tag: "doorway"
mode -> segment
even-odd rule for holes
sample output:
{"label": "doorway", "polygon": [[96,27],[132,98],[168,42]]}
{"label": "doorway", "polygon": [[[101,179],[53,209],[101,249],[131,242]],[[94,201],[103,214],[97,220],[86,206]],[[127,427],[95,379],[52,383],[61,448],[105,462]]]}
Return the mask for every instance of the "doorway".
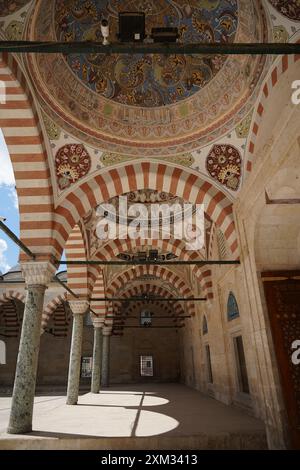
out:
{"label": "doorway", "polygon": [[269,316],[276,357],[281,381],[283,395],[288,419],[289,433],[292,448],[296,449],[300,449],[300,365],[294,364],[292,359],[293,353],[293,342],[300,339],[300,272],[274,272],[272,273],[263,273],[264,287]]}

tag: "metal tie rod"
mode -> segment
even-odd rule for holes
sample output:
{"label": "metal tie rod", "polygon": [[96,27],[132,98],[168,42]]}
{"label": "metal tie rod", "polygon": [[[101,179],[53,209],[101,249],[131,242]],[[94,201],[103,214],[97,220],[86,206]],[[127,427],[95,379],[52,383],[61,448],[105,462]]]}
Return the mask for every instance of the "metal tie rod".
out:
{"label": "metal tie rod", "polygon": [[88,54],[92,53],[105,54],[160,54],[171,55],[175,54],[196,55],[200,54],[251,55],[267,54],[274,55],[300,54],[300,43],[199,43],[192,43],[188,44],[174,43],[115,43],[103,46],[102,42],[86,41],[79,41],[62,42],[52,41],[48,42],[32,41],[20,41],[0,41],[0,52],[29,53],[61,53],[65,54],[84,53]]}
{"label": "metal tie rod", "polygon": [[146,260],[142,261],[138,260],[118,261],[120,260],[78,260],[62,261],[56,260],[55,263],[68,266],[69,265],[112,265],[117,266],[140,265],[165,265],[163,266],[172,265],[229,265],[239,265],[241,261],[237,260],[176,260],[166,261]]}
{"label": "metal tie rod", "polygon": [[36,257],[34,253],[32,253],[30,249],[13,233],[3,222],[4,221],[0,221],[0,229],[22,250],[30,257],[33,259]]}
{"label": "metal tie rod", "polygon": [[165,325],[157,326],[152,326],[152,325],[148,327],[138,326],[123,326],[115,325],[117,326],[113,326],[113,330],[117,331],[121,331],[124,329],[142,329],[147,330],[164,328],[175,329],[183,328],[186,325],[173,325],[169,326]]}
{"label": "metal tie rod", "polygon": [[120,297],[111,297],[93,298],[93,297],[89,300],[99,302],[120,301],[120,302],[143,301],[150,301],[167,302],[172,301],[170,302],[181,301],[185,302],[200,301],[205,301],[208,299],[204,298],[185,298],[187,297],[179,298],[181,297],[177,298],[172,297],[168,298],[162,297],[150,297],[137,296],[137,297],[124,298],[124,297],[118,298]]}

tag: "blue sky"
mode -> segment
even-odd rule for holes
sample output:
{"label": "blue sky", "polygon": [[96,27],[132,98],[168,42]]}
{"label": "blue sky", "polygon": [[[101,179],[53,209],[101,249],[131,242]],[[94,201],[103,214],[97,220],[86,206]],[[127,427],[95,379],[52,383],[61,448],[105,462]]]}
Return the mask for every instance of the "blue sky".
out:
{"label": "blue sky", "polygon": [[[0,130],[0,216],[6,218],[5,224],[19,237],[19,216],[17,199],[14,176],[8,150],[1,129]],[[17,246],[0,230],[0,272],[5,273],[18,262],[19,250]]]}
{"label": "blue sky", "polygon": [[[19,237],[19,215],[17,195],[15,187],[15,182],[13,170],[9,154],[2,131],[0,130],[0,216],[6,218],[5,224]],[[18,263],[19,253],[19,247],[14,243],[0,230],[0,272],[3,274]],[[66,270],[66,266],[61,265],[57,271],[62,271]],[[65,260],[65,253],[63,253],[62,260]]]}

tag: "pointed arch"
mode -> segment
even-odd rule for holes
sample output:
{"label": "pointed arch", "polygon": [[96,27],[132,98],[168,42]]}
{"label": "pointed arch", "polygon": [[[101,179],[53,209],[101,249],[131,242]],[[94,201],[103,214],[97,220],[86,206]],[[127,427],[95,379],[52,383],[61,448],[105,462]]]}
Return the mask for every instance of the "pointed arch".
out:
{"label": "pointed arch", "polygon": [[[131,281],[145,275],[151,275],[161,281],[162,280],[166,281],[172,289],[176,289],[183,297],[193,297],[193,291],[180,276],[176,274],[167,268],[158,266],[153,266],[139,266],[132,268],[126,270],[121,273],[119,273],[109,282],[109,286],[107,289],[107,294],[112,296],[126,285]],[[186,303],[188,311],[194,316],[195,314],[195,306],[193,301]],[[148,281],[144,281],[145,283]]]}
{"label": "pointed arch", "polygon": [[17,291],[12,290],[8,290],[6,291],[0,295],[0,305],[14,299],[21,301],[23,304],[25,301],[25,294]]}
{"label": "pointed arch", "polygon": [[42,318],[42,333],[50,320],[53,314],[59,305],[67,301],[67,293],[65,293],[57,296],[47,303],[47,304],[43,311]]}
{"label": "pointed arch", "polygon": [[[100,250],[94,255],[93,259],[108,260],[114,259],[117,255],[123,251],[129,251],[142,245],[146,245],[162,249],[167,252],[171,252],[183,260],[190,260],[203,258],[203,254],[195,251],[189,251],[185,250],[185,243],[180,240],[151,240],[147,239],[145,240],[139,239],[135,240],[127,239],[122,240],[118,239],[110,241],[106,244],[102,246]],[[193,271],[199,282],[204,296],[209,300],[213,299],[213,292],[212,275],[211,270],[205,266],[202,267],[194,266]]]}
{"label": "pointed arch", "polygon": [[146,188],[162,191],[181,197],[186,201],[195,204],[204,204],[207,214],[223,231],[234,256],[238,257],[238,248],[233,215],[232,201],[229,196],[201,177],[194,170],[183,169],[162,163],[156,162],[136,162],[113,168],[107,169],[76,187],[70,192],[56,209],[54,230],[55,238],[55,249],[59,258],[63,248],[63,241],[66,241],[73,228],[81,217],[102,202],[106,202],[113,197],[133,191]]}
{"label": "pointed arch", "polygon": [[14,338],[18,337],[22,323],[23,312],[24,308],[25,294],[12,290],[8,290],[1,294],[0,299],[0,307],[3,313],[2,317],[4,332],[2,333],[6,338],[14,337]]}
{"label": "pointed arch", "polygon": [[[1,115],[0,124],[10,156],[14,173],[18,198],[20,217],[20,239],[36,254],[48,258],[53,252],[53,215],[54,211],[53,196],[50,173],[46,148],[37,108],[29,85],[29,81],[24,74],[17,60],[12,54],[2,53],[0,57],[0,68],[1,80],[4,84],[6,93],[6,102],[0,104]],[[21,252],[21,260],[26,260],[27,256]]]}
{"label": "pointed arch", "polygon": [[230,321],[235,319],[239,317],[240,316],[239,311],[238,304],[235,296],[232,291],[230,291],[228,296],[227,305],[227,320]]}
{"label": "pointed arch", "polygon": [[[160,286],[155,284],[147,283],[141,283],[141,282],[134,285],[125,285],[122,291],[122,297],[127,298],[134,296],[140,296],[146,294],[169,299],[174,302],[173,308],[175,315],[179,316],[185,314],[185,306],[179,301],[173,300],[173,296],[171,292],[165,287]],[[114,308],[119,312],[122,307],[122,302],[114,302]],[[137,301],[137,303],[142,305],[143,301]],[[158,299],[156,302],[157,303],[161,302]]]}
{"label": "pointed arch", "polygon": [[[278,88],[278,93],[282,94],[282,88],[280,90],[278,85],[286,80],[284,76],[293,69],[295,70],[295,80],[299,79],[300,68],[300,55],[285,55],[277,58],[273,66],[269,72],[262,87],[262,90],[258,99],[257,102],[252,119],[251,128],[247,144],[247,152],[245,160],[245,169],[248,174],[252,171],[256,156],[258,139],[260,134],[260,130],[265,119],[266,111],[270,103],[275,103],[273,90]],[[292,96],[292,90],[289,84],[287,82],[282,86],[289,87],[290,96]],[[273,114],[273,118],[277,119],[277,113]]]}

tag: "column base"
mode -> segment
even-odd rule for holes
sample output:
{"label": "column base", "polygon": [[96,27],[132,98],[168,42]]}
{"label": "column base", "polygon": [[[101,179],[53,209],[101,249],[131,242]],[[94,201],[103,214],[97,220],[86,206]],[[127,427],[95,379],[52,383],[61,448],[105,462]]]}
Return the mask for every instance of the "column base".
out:
{"label": "column base", "polygon": [[7,429],[7,433],[10,434],[16,434],[14,435],[21,434],[26,434],[32,432],[32,426],[25,426],[23,427],[8,427]]}
{"label": "column base", "polygon": [[78,403],[77,399],[76,401],[74,400],[75,401],[71,400],[67,400],[66,403],[68,405],[77,405]]}

